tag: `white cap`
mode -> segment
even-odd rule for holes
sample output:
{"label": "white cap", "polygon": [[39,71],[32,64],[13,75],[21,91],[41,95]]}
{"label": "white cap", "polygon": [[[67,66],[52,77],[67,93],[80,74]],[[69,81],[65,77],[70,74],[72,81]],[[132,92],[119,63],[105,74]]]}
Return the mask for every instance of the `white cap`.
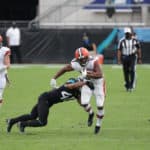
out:
{"label": "white cap", "polygon": [[129,27],[125,27],[127,28],[124,28],[124,33],[132,33],[130,28]]}

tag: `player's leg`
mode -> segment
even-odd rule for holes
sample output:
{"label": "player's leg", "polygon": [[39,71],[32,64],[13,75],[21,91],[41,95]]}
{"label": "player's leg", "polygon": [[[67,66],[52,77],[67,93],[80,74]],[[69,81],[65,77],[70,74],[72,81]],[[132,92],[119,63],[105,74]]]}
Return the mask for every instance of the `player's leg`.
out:
{"label": "player's leg", "polygon": [[130,87],[130,83],[129,72],[129,65],[127,60],[126,59],[123,63],[123,71],[125,83],[125,87],[127,91],[128,91]]}
{"label": "player's leg", "polygon": [[130,65],[131,67],[130,72],[130,76],[131,80],[130,87],[131,91],[134,87],[135,89],[136,75],[136,60],[137,62],[136,56],[132,56],[130,62],[131,60]]}
{"label": "player's leg", "polygon": [[0,108],[2,106],[3,102],[3,95],[6,84],[6,79],[4,75],[0,74]]}
{"label": "player's leg", "polygon": [[93,110],[90,104],[90,99],[92,95],[92,93],[91,89],[87,86],[86,85],[82,87],[81,92],[81,104],[83,107],[85,111],[89,113],[88,121],[87,122],[88,126],[91,126],[93,122],[94,114]]}
{"label": "player's leg", "polygon": [[94,133],[96,134],[99,133],[101,128],[104,115],[104,107],[97,107],[97,116],[96,114],[97,119]]}
{"label": "player's leg", "polygon": [[24,132],[25,127],[41,127],[47,125],[47,120],[49,112],[49,107],[47,101],[45,100],[41,97],[40,96],[39,100],[37,108],[38,108],[38,118],[40,119],[36,119],[27,121],[23,121],[19,123],[19,127],[21,132]]}
{"label": "player's leg", "polygon": [[106,88],[104,79],[100,79],[95,86],[94,94],[95,94],[97,108],[97,112],[96,117],[97,117],[95,129],[94,133],[96,134],[99,133],[100,130],[102,125],[102,121],[104,116],[104,103],[106,92]]}
{"label": "player's leg", "polygon": [[31,113],[30,114],[26,114],[13,118],[8,119],[6,120],[7,126],[7,132],[10,132],[13,125],[21,121],[26,121],[34,119],[36,119],[38,115],[37,107],[37,103],[32,109]]}

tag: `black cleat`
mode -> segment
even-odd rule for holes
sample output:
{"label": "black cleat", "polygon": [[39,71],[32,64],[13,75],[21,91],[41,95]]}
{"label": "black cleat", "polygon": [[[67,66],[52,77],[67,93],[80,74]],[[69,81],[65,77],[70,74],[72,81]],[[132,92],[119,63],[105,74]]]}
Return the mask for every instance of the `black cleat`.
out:
{"label": "black cleat", "polygon": [[20,123],[22,122],[18,122],[18,124],[17,125],[21,133],[24,133],[25,131],[25,127]]}
{"label": "black cleat", "polygon": [[98,126],[95,126],[95,130],[94,133],[97,134],[100,132],[100,128],[102,127]]}
{"label": "black cleat", "polygon": [[7,125],[7,132],[10,133],[11,131],[11,129],[13,125],[11,121],[11,119],[7,119],[6,121]]}
{"label": "black cleat", "polygon": [[89,127],[92,126],[93,122],[94,115],[94,111],[92,114],[89,114],[88,121],[88,125]]}

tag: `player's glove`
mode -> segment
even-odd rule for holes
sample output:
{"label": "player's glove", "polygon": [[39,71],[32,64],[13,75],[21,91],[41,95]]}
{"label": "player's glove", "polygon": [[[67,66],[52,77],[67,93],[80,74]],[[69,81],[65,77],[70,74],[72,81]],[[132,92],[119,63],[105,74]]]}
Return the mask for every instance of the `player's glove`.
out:
{"label": "player's glove", "polygon": [[57,84],[55,79],[51,79],[50,84],[50,85],[52,88],[56,88],[56,84]]}

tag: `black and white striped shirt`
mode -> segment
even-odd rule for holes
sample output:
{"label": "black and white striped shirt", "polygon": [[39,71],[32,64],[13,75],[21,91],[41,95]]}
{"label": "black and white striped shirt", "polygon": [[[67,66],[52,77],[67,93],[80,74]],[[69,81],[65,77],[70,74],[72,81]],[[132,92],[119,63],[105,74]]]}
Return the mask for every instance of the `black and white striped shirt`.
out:
{"label": "black and white striped shirt", "polygon": [[127,40],[124,36],[119,42],[118,47],[119,50],[121,51],[122,55],[127,55],[128,56],[136,53],[139,46],[140,49],[140,44],[138,40],[134,38],[128,39]]}

